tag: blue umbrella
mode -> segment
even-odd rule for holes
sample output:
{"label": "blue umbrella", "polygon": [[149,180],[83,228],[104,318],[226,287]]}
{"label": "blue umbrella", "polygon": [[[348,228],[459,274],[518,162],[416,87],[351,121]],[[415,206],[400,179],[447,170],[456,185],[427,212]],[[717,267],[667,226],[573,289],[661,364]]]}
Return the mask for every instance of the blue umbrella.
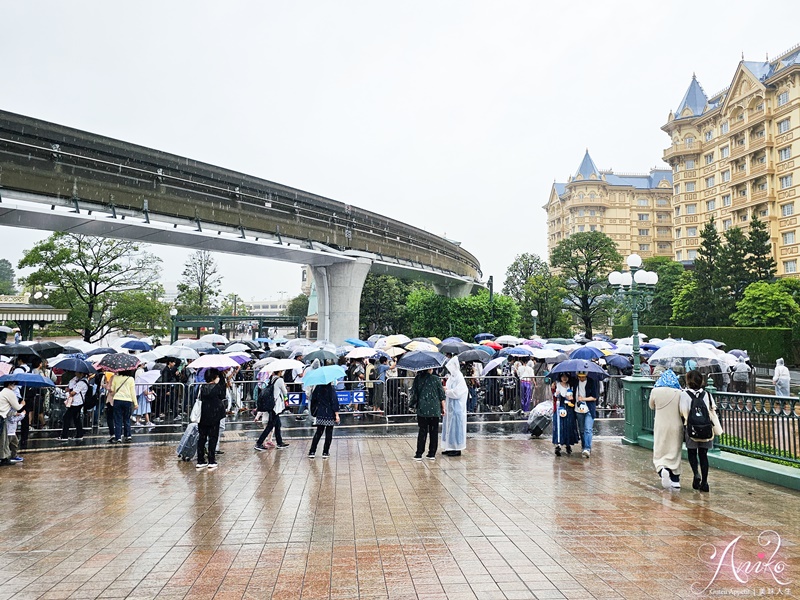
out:
{"label": "blue umbrella", "polygon": [[444,365],[447,360],[446,356],[438,352],[422,351],[412,351],[404,354],[400,357],[397,363],[397,368],[409,371],[419,371],[429,369],[434,369],[439,368]]}
{"label": "blue umbrella", "polygon": [[10,382],[14,382],[23,387],[35,388],[50,387],[55,387],[55,384],[49,379],[39,374],[27,373],[18,373],[14,374],[7,374],[0,377],[0,385]]}
{"label": "blue umbrella", "polygon": [[654,351],[659,350],[660,346],[654,344],[648,343],[642,343],[644,344],[640,344],[640,349],[650,351]]}
{"label": "blue umbrella", "polygon": [[711,339],[703,339],[697,341],[701,342],[708,343],[718,349],[727,345],[723,342],[716,341]]}
{"label": "blue umbrella", "polygon": [[744,357],[746,360],[750,358],[749,357],[747,351],[738,349],[733,349],[728,352],[728,353],[737,357]]}
{"label": "blue umbrella", "polygon": [[499,351],[497,354],[498,357],[503,356],[509,356],[524,357],[533,356],[533,350],[526,346],[519,346],[517,347],[505,348]]}
{"label": "blue umbrella", "polygon": [[87,361],[72,357],[58,361],[53,367],[57,369],[79,373],[85,373],[89,374],[97,372],[93,365]]}
{"label": "blue umbrella", "polygon": [[580,359],[589,360],[603,357],[605,355],[598,349],[593,347],[587,346],[583,346],[571,352],[570,357],[572,359]]}
{"label": "blue umbrella", "polygon": [[140,340],[130,340],[123,343],[121,347],[129,350],[138,351],[151,351],[153,347],[149,344]]}
{"label": "blue umbrella", "polygon": [[255,342],[262,343],[270,343],[274,340],[268,337],[258,337],[254,339]]}
{"label": "blue umbrella", "polygon": [[97,348],[86,353],[86,357],[101,354],[116,354],[118,350],[108,347],[102,348]]}
{"label": "blue umbrella", "polygon": [[480,333],[474,336],[474,338],[475,342],[478,343],[485,340],[494,340],[496,336],[490,333]]}
{"label": "blue umbrella", "polygon": [[359,339],[353,338],[349,338],[344,340],[344,344],[348,344],[352,346],[359,347],[370,347],[370,344],[367,342]]}
{"label": "blue umbrella", "polygon": [[329,365],[320,367],[306,372],[302,379],[303,386],[323,385],[346,377],[346,372],[344,368],[338,365]]}
{"label": "blue umbrella", "polygon": [[550,372],[551,375],[557,375],[560,373],[567,373],[574,376],[578,372],[586,372],[588,376],[594,379],[603,379],[608,377],[608,374],[597,364],[588,360],[576,359],[570,359],[562,362],[555,366]]}
{"label": "blue umbrella", "polygon": [[613,366],[621,370],[628,369],[632,367],[632,362],[623,356],[615,354],[611,354],[613,355],[608,355],[605,359],[607,365]]}
{"label": "blue umbrella", "polygon": [[441,344],[454,343],[464,343],[464,342],[461,338],[457,337],[449,337],[442,340]]}
{"label": "blue umbrella", "polygon": [[475,348],[473,349],[478,350],[486,353],[490,356],[494,356],[495,355],[497,351],[494,349],[488,346],[484,345],[477,345],[473,347]]}

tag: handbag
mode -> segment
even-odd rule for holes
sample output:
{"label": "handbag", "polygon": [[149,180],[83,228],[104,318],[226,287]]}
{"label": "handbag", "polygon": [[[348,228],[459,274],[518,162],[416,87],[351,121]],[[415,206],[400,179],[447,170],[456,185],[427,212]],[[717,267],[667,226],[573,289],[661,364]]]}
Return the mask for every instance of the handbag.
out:
{"label": "handbag", "polygon": [[558,416],[562,418],[566,418],[567,416],[567,410],[565,407],[561,407],[558,412]]}
{"label": "handbag", "polygon": [[589,412],[588,406],[586,402],[584,401],[579,401],[577,405],[576,406],[575,411],[578,413],[585,414]]}
{"label": "handbag", "polygon": [[190,414],[190,422],[195,423],[199,423],[201,418],[202,406],[202,400],[199,399],[195,401]]}

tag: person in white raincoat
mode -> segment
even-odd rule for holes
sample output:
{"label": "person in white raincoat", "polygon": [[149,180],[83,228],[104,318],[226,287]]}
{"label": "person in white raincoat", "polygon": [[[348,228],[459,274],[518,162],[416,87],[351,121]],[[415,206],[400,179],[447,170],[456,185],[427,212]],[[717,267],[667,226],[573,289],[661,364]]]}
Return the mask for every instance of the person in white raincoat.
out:
{"label": "person in white raincoat", "polygon": [[790,396],[790,373],[787,367],[785,366],[783,357],[776,360],[776,366],[774,372],[773,378],[772,380],[775,386],[775,396]]}
{"label": "person in white raincoat", "polygon": [[467,402],[469,391],[466,381],[460,370],[459,359],[455,356],[446,363],[449,374],[445,388],[446,402],[446,408],[442,426],[442,443],[443,449],[442,454],[446,456],[460,456],[462,450],[466,447],[467,413]]}

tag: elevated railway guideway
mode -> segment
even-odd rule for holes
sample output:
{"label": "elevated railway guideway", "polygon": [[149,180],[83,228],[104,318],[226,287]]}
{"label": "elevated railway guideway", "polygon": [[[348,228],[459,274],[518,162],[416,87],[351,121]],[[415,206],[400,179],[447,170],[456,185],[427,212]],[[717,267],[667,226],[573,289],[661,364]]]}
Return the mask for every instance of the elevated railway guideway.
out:
{"label": "elevated railway guideway", "polygon": [[368,271],[432,281],[439,293],[463,296],[479,283],[481,275],[479,261],[458,244],[399,221],[311,193],[197,161],[10,112],[0,111],[0,225],[116,238],[259,257],[310,265],[318,292],[320,336],[336,342],[357,335],[360,294]]}

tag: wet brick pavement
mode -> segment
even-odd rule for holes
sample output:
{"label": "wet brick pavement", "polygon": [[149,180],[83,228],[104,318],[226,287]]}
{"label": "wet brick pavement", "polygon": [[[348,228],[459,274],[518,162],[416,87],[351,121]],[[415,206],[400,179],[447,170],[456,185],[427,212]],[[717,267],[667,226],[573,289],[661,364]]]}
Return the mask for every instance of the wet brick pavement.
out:
{"label": "wet brick pavement", "polygon": [[712,470],[710,495],[690,490],[664,491],[652,470],[649,451],[622,446],[617,438],[598,439],[592,458],[554,457],[551,443],[522,435],[471,437],[463,457],[412,462],[414,438],[407,435],[334,438],[331,460],[306,458],[310,440],[293,438],[288,449],[254,453],[248,434],[228,435],[218,471],[196,471],[193,464],[176,461],[174,445],[137,445],[70,452],[29,452],[23,465],[0,468],[0,600],[82,598],[251,599],[570,598],[689,598],[710,584],[706,595],[800,596],[800,503],[797,492]]}

